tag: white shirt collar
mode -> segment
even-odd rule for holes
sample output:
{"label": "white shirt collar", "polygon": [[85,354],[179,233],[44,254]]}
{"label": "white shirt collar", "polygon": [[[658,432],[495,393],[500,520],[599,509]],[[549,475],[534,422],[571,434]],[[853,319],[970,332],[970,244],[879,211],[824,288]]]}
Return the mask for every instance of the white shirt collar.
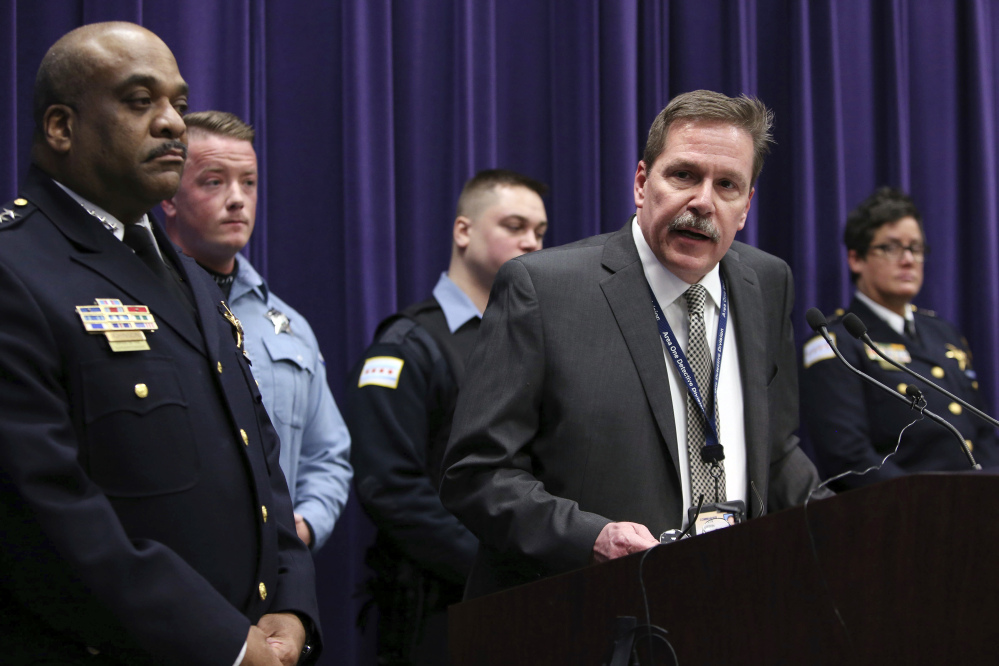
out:
{"label": "white shirt collar", "polygon": [[907,305],[904,309],[905,317],[901,316],[895,312],[877,303],[871,298],[857,290],[855,297],[866,305],[879,317],[883,320],[896,332],[901,335],[904,334],[905,326],[905,321],[915,321],[910,307]]}
{"label": "white shirt collar", "polygon": [[[57,185],[85,209],[89,213],[99,220],[119,241],[123,239],[124,233],[124,224],[112,215],[100,207],[92,203],[57,181],[52,180]],[[147,214],[136,223],[145,228],[152,234],[152,228]]]}
{"label": "white shirt collar", "polygon": [[[666,267],[661,264],[644,237],[636,217],[633,217],[632,228],[633,237],[641,259],[645,273],[648,278],[652,289],[661,307],[665,308],[686,292],[691,285],[669,271]],[[698,282],[704,287],[714,306],[718,308],[721,300],[721,282],[719,265],[717,264]]]}

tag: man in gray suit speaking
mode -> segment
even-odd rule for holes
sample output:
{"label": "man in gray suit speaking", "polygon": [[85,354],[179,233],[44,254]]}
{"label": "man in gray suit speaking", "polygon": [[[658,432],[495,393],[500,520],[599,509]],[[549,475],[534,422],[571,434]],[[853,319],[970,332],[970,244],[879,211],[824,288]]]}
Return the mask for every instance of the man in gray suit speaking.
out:
{"label": "man in gray suit speaking", "polygon": [[459,401],[446,457],[441,499],[482,542],[465,593],[471,597],[653,547],[660,532],[685,526],[691,506],[741,501],[749,518],[802,502],[819,478],[794,436],[798,423],[796,359],[792,330],[793,281],[785,262],[733,239],[745,223],[769,143],[772,114],[756,99],[698,90],[675,97],[654,121],[633,181],[636,213],[619,231],[517,258],[505,264],[497,276]]}

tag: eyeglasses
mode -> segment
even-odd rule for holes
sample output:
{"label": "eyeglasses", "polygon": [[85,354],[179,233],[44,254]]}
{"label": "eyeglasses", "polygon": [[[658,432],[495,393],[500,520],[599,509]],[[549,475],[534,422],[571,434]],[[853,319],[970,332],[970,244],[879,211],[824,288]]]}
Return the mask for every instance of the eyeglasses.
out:
{"label": "eyeglasses", "polygon": [[903,256],[905,251],[909,251],[914,261],[918,263],[922,263],[929,251],[929,248],[921,243],[915,243],[905,246],[900,243],[894,242],[870,246],[870,250],[876,251],[885,257],[893,261],[899,261]]}

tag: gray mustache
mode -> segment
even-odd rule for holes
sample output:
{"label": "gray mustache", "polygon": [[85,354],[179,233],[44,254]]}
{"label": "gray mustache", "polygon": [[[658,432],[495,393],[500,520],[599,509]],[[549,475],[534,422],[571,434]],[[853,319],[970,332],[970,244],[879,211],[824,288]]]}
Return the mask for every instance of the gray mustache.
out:
{"label": "gray mustache", "polygon": [[677,231],[681,229],[686,229],[693,230],[706,235],[714,242],[719,242],[720,238],[720,233],[713,223],[707,218],[694,215],[692,212],[688,211],[682,214],[669,223],[668,228],[671,231]]}

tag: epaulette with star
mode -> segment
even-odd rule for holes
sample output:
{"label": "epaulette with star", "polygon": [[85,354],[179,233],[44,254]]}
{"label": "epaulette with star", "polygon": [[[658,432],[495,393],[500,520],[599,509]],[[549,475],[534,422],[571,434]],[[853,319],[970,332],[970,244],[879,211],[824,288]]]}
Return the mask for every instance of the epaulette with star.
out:
{"label": "epaulette with star", "polygon": [[35,206],[27,200],[23,198],[18,198],[0,206],[0,231],[17,226],[32,212],[35,210]]}
{"label": "epaulette with star", "polygon": [[938,316],[935,311],[919,307],[911,303],[909,306],[912,312],[925,316],[936,318]]}

